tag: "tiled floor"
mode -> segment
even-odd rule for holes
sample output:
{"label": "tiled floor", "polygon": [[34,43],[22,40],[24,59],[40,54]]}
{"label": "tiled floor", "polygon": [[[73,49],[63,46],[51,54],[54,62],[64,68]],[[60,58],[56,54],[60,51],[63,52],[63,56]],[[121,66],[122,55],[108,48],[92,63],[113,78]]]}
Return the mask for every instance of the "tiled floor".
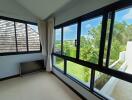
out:
{"label": "tiled floor", "polygon": [[0,100],[82,100],[72,91],[63,83],[57,78],[53,75],[49,73],[44,72],[42,73],[36,73],[27,75],[23,77],[19,77],[12,79],[0,82]]}

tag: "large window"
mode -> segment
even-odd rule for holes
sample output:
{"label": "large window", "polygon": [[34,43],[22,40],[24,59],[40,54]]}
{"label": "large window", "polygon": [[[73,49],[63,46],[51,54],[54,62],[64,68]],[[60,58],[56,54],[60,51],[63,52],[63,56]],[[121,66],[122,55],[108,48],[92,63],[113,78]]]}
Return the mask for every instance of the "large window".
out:
{"label": "large window", "polygon": [[0,19],[0,53],[11,52],[16,52],[16,44],[15,37],[14,22],[13,21],[9,21]]}
{"label": "large window", "polygon": [[68,26],[64,27],[63,31],[64,29],[63,35],[64,33],[63,38],[63,54],[67,56],[74,57],[75,59],[76,55],[76,47],[77,43],[76,45],[77,37],[77,24],[75,24]]}
{"label": "large window", "polygon": [[64,71],[64,60],[62,58],[54,56],[54,58],[53,56],[54,61],[53,65],[59,69],[63,71]]}
{"label": "large window", "polygon": [[132,84],[129,82],[124,81],[115,77],[109,75],[96,71],[95,79],[94,90],[108,98],[110,100],[130,100],[132,99],[131,95],[132,89]]}
{"label": "large window", "polygon": [[40,44],[38,31],[38,27],[36,25],[28,24],[24,22],[17,22],[13,19],[11,19],[15,21],[3,20],[5,19],[0,19],[0,52],[1,54],[5,54],[10,53],[10,54],[26,52],[35,51],[40,51]]}
{"label": "large window", "polygon": [[[69,21],[56,26],[54,27],[61,30],[60,32],[61,36],[59,44],[63,45],[58,49],[63,52],[60,54],[55,53],[54,51],[53,56],[61,58],[61,62],[55,66],[60,66],[59,69],[64,68],[62,73],[80,85],[84,88],[91,91],[94,94],[98,96],[102,99],[103,98],[110,100],[131,100],[132,84],[132,1],[126,0],[121,0],[121,1],[98,10],[92,12],[83,16],[79,17]],[[63,67],[62,66],[63,63]]]}
{"label": "large window", "polygon": [[35,25],[33,25],[27,24],[28,34],[28,44],[29,48],[28,46],[29,51],[39,51],[40,49],[40,43],[38,31],[38,27]]}
{"label": "large window", "polygon": [[76,79],[88,86],[90,85],[91,73],[91,69],[88,68],[84,66],[77,64],[73,62],[67,61],[67,73],[71,76],[72,76]]}
{"label": "large window", "polygon": [[26,36],[26,27],[24,23],[15,22],[17,23],[15,23],[16,27],[16,33],[17,37],[16,35],[17,41],[16,39],[17,43],[17,47],[18,51],[27,51],[27,47]]}
{"label": "large window", "polygon": [[128,8],[116,11],[115,15],[113,31],[112,38],[111,48],[109,64],[109,68],[110,68],[121,71],[132,74],[131,65],[132,65],[131,61],[132,57],[132,29],[132,7]]}
{"label": "large window", "polygon": [[84,21],[81,23],[81,30],[80,45],[80,59],[94,63],[98,63],[99,54],[100,44],[101,28],[102,28],[101,24],[102,26],[102,17],[103,16],[92,19]]}
{"label": "large window", "polygon": [[54,51],[58,53],[61,53],[61,38],[62,40],[61,35],[62,37],[61,33],[61,29],[56,29],[55,32],[55,40]]}

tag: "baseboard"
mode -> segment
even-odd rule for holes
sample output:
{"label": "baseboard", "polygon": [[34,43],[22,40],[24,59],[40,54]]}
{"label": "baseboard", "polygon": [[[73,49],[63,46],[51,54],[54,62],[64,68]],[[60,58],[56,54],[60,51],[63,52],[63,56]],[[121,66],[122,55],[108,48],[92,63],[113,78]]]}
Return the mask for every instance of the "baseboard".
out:
{"label": "baseboard", "polygon": [[15,78],[20,76],[20,74],[15,74],[17,75],[7,76],[9,77],[0,78],[0,81],[2,81],[10,79]]}
{"label": "baseboard", "polygon": [[75,93],[83,100],[87,100],[85,97],[72,87],[63,80],[52,71],[51,73],[54,75],[60,80],[67,86]]}

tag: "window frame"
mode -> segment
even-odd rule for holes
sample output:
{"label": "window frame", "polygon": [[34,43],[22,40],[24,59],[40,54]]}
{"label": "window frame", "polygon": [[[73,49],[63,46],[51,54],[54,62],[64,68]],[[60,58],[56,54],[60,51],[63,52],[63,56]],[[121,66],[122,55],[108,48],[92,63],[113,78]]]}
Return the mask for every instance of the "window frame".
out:
{"label": "window frame", "polygon": [[[77,83],[81,86],[89,91],[101,99],[108,99],[102,95],[94,90],[94,83],[95,75],[95,71],[98,71],[108,75],[110,75],[128,82],[132,83],[132,74],[125,73],[120,71],[108,68],[110,52],[112,36],[113,28],[114,25],[115,11],[121,9],[131,6],[132,6],[132,1],[130,0],[121,0],[123,1],[118,1],[114,3],[99,9],[89,13],[76,18],[68,21],[59,25],[57,25],[53,28],[62,28],[63,30],[63,27],[71,24],[78,23],[77,26],[78,26],[77,31],[77,52],[76,58],[69,57],[62,54],[57,54],[54,52],[53,51],[52,56],[57,56],[63,59],[67,62],[67,61],[71,61],[78,64],[85,66],[91,69],[91,78],[90,87],[85,86],[85,85],[80,83],[77,79],[74,79],[74,77],[67,75],[67,71],[66,68],[65,69],[63,74],[72,80]],[[85,61],[79,59],[80,47],[80,43],[81,25],[81,21],[89,20],[90,19],[101,15],[103,15],[102,29],[101,33],[100,46],[99,59],[99,63],[97,64],[92,63]],[[111,21],[109,30],[110,30],[108,34],[109,34],[108,44],[107,48],[106,63],[107,64],[103,65],[104,51],[106,41],[106,33],[108,17],[109,13],[111,13]],[[66,67],[68,66],[67,65],[63,66]],[[54,65],[53,67],[55,68]],[[63,32],[62,33],[63,35]]]}
{"label": "window frame", "polygon": [[[4,56],[13,55],[25,54],[38,53],[42,52],[41,42],[40,45],[40,50],[33,51],[29,51],[28,48],[29,47],[28,44],[28,31],[27,26],[28,24],[32,25],[36,25],[37,27],[37,23],[32,22],[28,21],[21,20],[19,19],[11,18],[3,16],[0,16],[0,19],[14,22],[14,28],[15,34],[14,38],[15,36],[16,48],[16,52],[10,52],[0,53],[0,56]],[[21,23],[25,25],[25,29],[26,39],[26,47],[27,51],[18,51],[18,48],[17,45],[18,47],[17,43],[17,39],[16,26],[15,22],[16,24],[16,22]]]}

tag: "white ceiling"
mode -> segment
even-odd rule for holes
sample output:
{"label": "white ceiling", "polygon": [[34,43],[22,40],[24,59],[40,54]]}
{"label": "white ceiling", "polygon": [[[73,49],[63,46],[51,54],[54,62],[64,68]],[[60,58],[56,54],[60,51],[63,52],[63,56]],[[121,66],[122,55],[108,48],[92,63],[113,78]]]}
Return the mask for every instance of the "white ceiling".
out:
{"label": "white ceiling", "polygon": [[15,0],[34,15],[37,17],[38,17],[42,19],[44,19],[48,17],[55,12],[64,6],[72,0]]}

